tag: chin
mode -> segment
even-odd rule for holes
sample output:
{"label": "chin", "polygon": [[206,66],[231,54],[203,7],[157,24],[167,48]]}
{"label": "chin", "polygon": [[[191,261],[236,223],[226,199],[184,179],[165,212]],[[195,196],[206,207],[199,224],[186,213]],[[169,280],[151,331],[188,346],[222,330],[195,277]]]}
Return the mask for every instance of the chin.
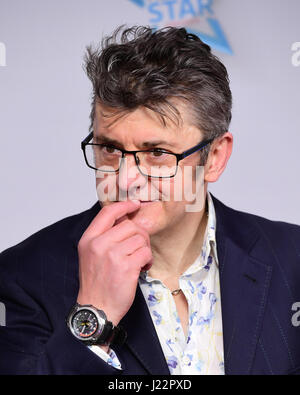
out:
{"label": "chin", "polygon": [[157,233],[159,231],[159,227],[157,223],[154,223],[154,221],[152,219],[144,217],[145,218],[135,218],[131,220],[137,225],[145,230],[149,235],[153,235]]}

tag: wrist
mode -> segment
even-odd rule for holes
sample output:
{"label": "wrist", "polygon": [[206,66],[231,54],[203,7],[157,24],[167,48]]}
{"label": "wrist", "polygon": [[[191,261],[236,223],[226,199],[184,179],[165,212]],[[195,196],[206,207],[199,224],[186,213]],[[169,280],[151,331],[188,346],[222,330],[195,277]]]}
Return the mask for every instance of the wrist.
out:
{"label": "wrist", "polygon": [[112,322],[113,326],[117,326],[121,320],[122,317],[121,317],[106,306],[104,304],[97,301],[93,301],[93,299],[80,296],[78,296],[77,300],[77,304],[84,306],[86,305],[90,305],[92,306],[98,310],[104,311],[108,321]]}
{"label": "wrist", "polygon": [[127,336],[125,331],[120,326],[115,326],[112,322],[108,320],[104,311],[98,309],[92,305],[82,305],[77,303],[72,309],[67,318],[67,325],[73,335],[79,340],[89,346],[96,345],[107,347],[108,350],[110,344],[115,344],[122,345],[125,341]]}

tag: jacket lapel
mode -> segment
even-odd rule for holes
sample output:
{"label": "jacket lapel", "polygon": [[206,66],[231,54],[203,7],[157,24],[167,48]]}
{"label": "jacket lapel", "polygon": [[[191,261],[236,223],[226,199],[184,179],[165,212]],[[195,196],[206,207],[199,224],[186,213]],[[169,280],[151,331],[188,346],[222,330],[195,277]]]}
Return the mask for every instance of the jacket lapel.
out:
{"label": "jacket lapel", "polygon": [[[142,292],[138,285],[135,299],[130,309],[120,322],[120,325],[126,330],[128,335],[126,345],[148,372],[150,375],[169,375],[170,373],[158,337],[157,337],[155,328]],[[120,355],[122,358],[122,353],[126,350],[120,350]]]}
{"label": "jacket lapel", "polygon": [[257,344],[262,324],[267,295],[270,282],[272,269],[271,264],[271,255],[264,251],[264,244],[258,228],[254,221],[254,217],[250,217],[229,208],[212,196],[215,208],[217,221],[216,230],[216,236],[220,275],[222,317],[223,325],[224,353],[225,374],[250,374],[252,368]]}

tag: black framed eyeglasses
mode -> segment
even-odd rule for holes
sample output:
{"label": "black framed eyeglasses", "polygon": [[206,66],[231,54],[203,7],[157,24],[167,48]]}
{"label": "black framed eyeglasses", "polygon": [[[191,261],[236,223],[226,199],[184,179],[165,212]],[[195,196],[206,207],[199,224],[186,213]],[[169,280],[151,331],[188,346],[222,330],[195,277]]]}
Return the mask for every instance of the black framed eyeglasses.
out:
{"label": "black framed eyeglasses", "polygon": [[202,149],[212,142],[214,139],[209,139],[201,142],[195,146],[179,154],[174,153],[160,148],[154,148],[146,150],[130,151],[115,147],[114,145],[106,143],[91,143],[93,136],[93,131],[81,142],[81,149],[83,150],[85,161],[88,167],[101,172],[108,173],[115,173],[119,172],[122,162],[124,159],[126,154],[133,154],[134,156],[136,165],[142,175],[153,178],[172,178],[177,174],[178,164],[181,160]]}

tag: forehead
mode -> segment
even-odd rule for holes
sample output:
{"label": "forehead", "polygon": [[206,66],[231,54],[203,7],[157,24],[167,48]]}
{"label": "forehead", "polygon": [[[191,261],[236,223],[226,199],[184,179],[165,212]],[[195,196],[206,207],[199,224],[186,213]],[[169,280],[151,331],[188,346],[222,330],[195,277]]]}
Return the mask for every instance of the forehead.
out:
{"label": "forehead", "polygon": [[201,135],[200,131],[192,122],[192,115],[186,104],[181,101],[173,99],[171,104],[175,106],[179,113],[179,116],[173,111],[163,118],[157,112],[145,107],[140,107],[131,111],[123,111],[105,106],[101,103],[97,102],[95,108],[94,130],[97,135],[106,135],[117,139],[127,137],[142,139],[157,138],[165,139],[170,143],[176,144],[186,138],[194,137],[198,139]]}

